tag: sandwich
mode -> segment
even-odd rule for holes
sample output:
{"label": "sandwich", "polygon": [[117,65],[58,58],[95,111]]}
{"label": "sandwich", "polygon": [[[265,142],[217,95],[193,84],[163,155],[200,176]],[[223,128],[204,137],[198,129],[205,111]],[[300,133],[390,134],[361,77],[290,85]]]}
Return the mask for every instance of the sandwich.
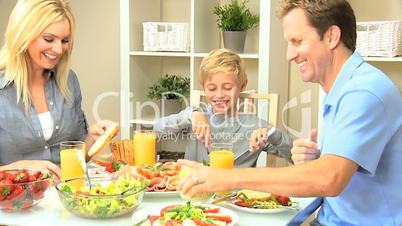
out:
{"label": "sandwich", "polygon": [[237,193],[235,202],[233,203],[236,205],[243,207],[251,208],[268,209],[280,208],[282,206],[291,206],[292,204],[289,197],[287,196],[276,195],[269,193],[250,190],[242,190]]}

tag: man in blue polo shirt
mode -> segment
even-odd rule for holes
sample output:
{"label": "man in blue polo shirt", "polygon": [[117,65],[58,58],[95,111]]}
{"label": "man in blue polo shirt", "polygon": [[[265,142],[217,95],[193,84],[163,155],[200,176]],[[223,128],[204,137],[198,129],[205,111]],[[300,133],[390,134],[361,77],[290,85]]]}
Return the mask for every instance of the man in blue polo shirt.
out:
{"label": "man in blue polo shirt", "polygon": [[180,163],[197,169],[193,175],[195,179],[187,180],[180,186],[181,192],[188,196],[201,192],[208,192],[243,188],[265,191],[277,194],[293,196],[314,196],[323,197],[321,207],[312,225],[361,225],[365,226],[402,225],[402,177],[400,173],[402,169],[402,99],[399,91],[386,75],[376,68],[366,63],[355,49],[356,41],[356,19],[352,8],[346,0],[282,0],[278,13],[283,23],[284,37],[288,44],[287,57],[298,65],[302,80],[306,82],[318,83],[326,94],[323,105],[324,128],[321,132],[320,148],[316,142],[317,130],[310,132],[310,139],[293,141],[292,158],[296,165],[282,168],[265,168],[222,170],[210,169],[188,161],[180,161]]}
{"label": "man in blue polo shirt", "polygon": [[[364,61],[362,57],[355,50],[356,31],[354,14],[348,3],[342,0],[330,1],[311,2],[297,1],[284,1],[280,13],[283,20],[285,38],[288,42],[288,58],[300,66],[300,73],[304,81],[319,83],[326,94],[323,104],[323,115],[324,127],[322,133],[321,148],[321,158],[333,159],[328,166],[332,168],[334,188],[323,192],[324,199],[317,218],[313,224],[318,225],[402,225],[402,198],[400,194],[402,185],[402,177],[400,176],[402,156],[402,100],[399,91],[384,73]],[[314,145],[315,131],[309,141],[302,140],[296,141],[292,152],[295,163],[315,157],[318,151]],[[310,30],[316,30],[316,35],[309,36]],[[317,43],[317,33],[321,34]]]}

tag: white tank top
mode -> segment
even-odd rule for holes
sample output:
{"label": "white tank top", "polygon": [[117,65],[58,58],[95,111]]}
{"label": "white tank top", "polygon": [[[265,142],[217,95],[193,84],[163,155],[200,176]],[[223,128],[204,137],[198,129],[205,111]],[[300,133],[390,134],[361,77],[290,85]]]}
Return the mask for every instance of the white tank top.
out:
{"label": "white tank top", "polygon": [[54,122],[50,114],[50,112],[46,112],[38,114],[38,118],[39,118],[43,133],[44,138],[47,142],[49,140],[52,135],[54,126]]}

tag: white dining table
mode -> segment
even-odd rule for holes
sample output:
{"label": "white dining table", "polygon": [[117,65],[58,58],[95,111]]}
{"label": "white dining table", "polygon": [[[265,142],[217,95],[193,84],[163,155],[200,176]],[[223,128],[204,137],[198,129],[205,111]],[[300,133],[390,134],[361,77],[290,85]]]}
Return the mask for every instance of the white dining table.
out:
{"label": "white dining table", "polygon": [[[70,212],[63,207],[59,199],[56,189],[52,186],[42,201],[38,205],[22,211],[8,212],[0,211],[0,225],[36,226],[101,226],[105,225],[122,226],[132,226],[133,224],[131,218],[134,213],[145,208],[151,208],[155,206],[175,204],[185,202],[178,195],[174,197],[159,197],[157,198],[145,196],[139,207],[129,214],[123,216],[107,219],[93,219],[83,218],[70,213]],[[298,212],[294,210],[289,210],[279,213],[269,213],[261,214],[244,212],[230,207],[223,204],[220,206],[233,210],[239,217],[238,226],[257,226],[268,225],[279,226],[288,224]],[[298,206],[303,210],[308,205],[316,198],[292,198],[292,201],[298,202]]]}

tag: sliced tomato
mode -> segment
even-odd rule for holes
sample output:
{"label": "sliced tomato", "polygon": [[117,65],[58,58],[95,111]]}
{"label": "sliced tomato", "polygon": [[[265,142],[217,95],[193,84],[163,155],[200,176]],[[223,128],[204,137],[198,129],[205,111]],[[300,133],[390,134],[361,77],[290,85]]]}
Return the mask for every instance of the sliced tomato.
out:
{"label": "sliced tomato", "polygon": [[208,209],[204,209],[204,213],[219,213],[220,209],[221,208],[206,208]]}
{"label": "sliced tomato", "polygon": [[148,179],[151,179],[155,177],[155,176],[154,172],[143,167],[138,167],[137,170],[138,173],[142,175]]}
{"label": "sliced tomato", "polygon": [[160,218],[160,216],[152,215],[150,217],[151,226],[153,223],[154,222]]}
{"label": "sliced tomato", "polygon": [[179,165],[177,162],[167,162],[163,164],[161,168],[163,169],[175,171],[180,171],[181,169],[180,163]]}
{"label": "sliced tomato", "polygon": [[169,219],[171,220],[168,220],[165,224],[165,226],[182,226],[182,222],[181,222],[177,220]]}
{"label": "sliced tomato", "polygon": [[161,209],[160,214],[160,216],[163,216],[165,212],[167,212],[169,210],[177,207],[181,205],[170,205],[168,206],[167,206]]}
{"label": "sliced tomato", "polygon": [[228,224],[232,222],[232,218],[228,215],[220,214],[216,214],[210,215],[212,214],[207,214],[206,217],[207,218],[215,219],[219,221],[226,222]]}
{"label": "sliced tomato", "polygon": [[200,220],[193,220],[194,223],[198,226],[214,226],[217,224],[209,224]]}
{"label": "sliced tomato", "polygon": [[242,207],[252,208],[252,205],[249,204],[241,200],[238,200],[233,203],[236,205]]}

